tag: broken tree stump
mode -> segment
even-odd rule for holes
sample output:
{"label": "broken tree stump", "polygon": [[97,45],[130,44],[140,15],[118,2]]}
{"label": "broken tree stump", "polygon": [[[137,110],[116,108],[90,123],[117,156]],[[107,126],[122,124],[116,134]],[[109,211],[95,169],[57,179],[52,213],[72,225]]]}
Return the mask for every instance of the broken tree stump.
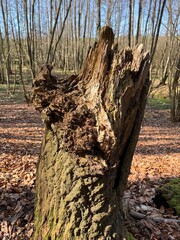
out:
{"label": "broken tree stump", "polygon": [[74,75],[60,80],[51,74],[52,67],[47,65],[43,66],[40,72],[33,81],[32,98],[35,108],[39,110],[46,127],[37,172],[37,198],[35,214],[35,228],[34,240],[76,239],[80,240],[101,239],[123,239],[127,234],[123,219],[123,211],[121,201],[126,186],[132,159],[138,137],[143,116],[150,82],[148,77],[149,67],[149,53],[143,51],[143,45],[136,46],[133,50],[129,48],[114,52],[112,48],[114,37],[112,29],[105,26],[101,31],[99,40],[89,51],[82,67],[78,75]]}

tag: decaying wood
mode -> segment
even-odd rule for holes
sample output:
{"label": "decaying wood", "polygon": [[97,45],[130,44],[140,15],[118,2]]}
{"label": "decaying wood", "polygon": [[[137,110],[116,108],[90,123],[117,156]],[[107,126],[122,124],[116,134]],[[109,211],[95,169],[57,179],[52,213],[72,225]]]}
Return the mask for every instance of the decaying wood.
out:
{"label": "decaying wood", "polygon": [[37,184],[37,191],[38,195],[36,209],[36,230],[34,239],[52,239],[122,239],[125,234],[123,223],[121,200],[126,185],[132,159],[139,133],[144,111],[149,84],[148,74],[149,70],[149,53],[143,51],[143,45],[138,46],[133,49],[128,48],[121,51],[113,52],[114,35],[111,28],[105,27],[101,32],[99,41],[89,51],[83,66],[78,75],[73,75],[64,79],[58,79],[51,74],[52,66],[44,65],[39,74],[33,81],[32,98],[35,107],[40,111],[46,127],[38,169]]}
{"label": "decaying wood", "polygon": [[133,218],[140,220],[144,219],[148,219],[146,220],[150,219],[157,223],[163,223],[161,222],[168,223],[180,223],[180,220],[178,219],[171,218],[155,217],[151,215],[148,215],[137,212],[133,210],[132,211],[131,209],[130,214]]}

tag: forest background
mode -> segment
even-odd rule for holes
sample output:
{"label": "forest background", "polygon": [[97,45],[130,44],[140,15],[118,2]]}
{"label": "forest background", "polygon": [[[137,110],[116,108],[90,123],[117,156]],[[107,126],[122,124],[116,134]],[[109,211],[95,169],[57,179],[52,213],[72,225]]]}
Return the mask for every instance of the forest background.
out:
{"label": "forest background", "polygon": [[10,95],[14,93],[21,85],[25,97],[28,101],[29,96],[28,91],[33,79],[42,65],[46,63],[54,65],[56,74],[77,73],[80,68],[90,46],[96,41],[100,28],[105,25],[112,27],[115,34],[115,40],[114,47],[120,49],[128,46],[133,47],[137,44],[143,43],[145,49],[150,51],[151,57],[151,74],[152,86],[156,88],[167,84],[165,97],[171,99],[171,111],[172,119],[176,121],[180,120],[179,107],[179,93],[178,84],[180,61],[180,54],[178,50],[180,43],[179,35],[180,27],[179,21],[180,11],[180,2],[177,0],[124,0],[120,1],[116,0],[57,0],[0,0],[0,77],[1,91],[5,88]]}
{"label": "forest background", "polygon": [[[145,213],[139,206],[146,204],[148,211],[154,216],[156,211],[152,206],[152,200],[156,190],[161,184],[161,180],[167,178],[178,177],[180,172],[179,155],[180,91],[180,4],[180,0],[69,0],[0,0],[0,101],[1,105],[0,118],[0,170],[0,210],[0,240],[9,238],[16,239],[30,239],[33,233],[33,212],[35,192],[36,167],[44,128],[38,114],[33,110],[31,105],[23,102],[30,102],[30,93],[33,79],[44,64],[50,64],[54,66],[53,73],[60,78],[70,74],[77,74],[81,66],[90,46],[94,44],[97,39],[101,28],[105,25],[111,26],[115,34],[114,49],[121,49],[135,46],[142,43],[145,50],[149,50],[151,64],[150,73],[151,85],[144,122],[133,162],[129,179],[130,184],[125,196],[129,194],[130,204],[134,210]],[[171,236],[179,237],[178,228],[176,222],[171,225],[166,223],[159,223],[155,225],[143,219],[142,220],[128,223],[130,231],[139,239],[149,239],[153,235],[155,239],[167,239]],[[168,215],[165,210],[161,208],[162,215],[172,218],[172,212]]]}

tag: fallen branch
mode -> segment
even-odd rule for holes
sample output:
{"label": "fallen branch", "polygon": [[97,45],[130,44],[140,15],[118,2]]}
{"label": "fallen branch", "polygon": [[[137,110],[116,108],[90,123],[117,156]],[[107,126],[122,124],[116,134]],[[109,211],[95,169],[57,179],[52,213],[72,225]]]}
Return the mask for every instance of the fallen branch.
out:
{"label": "fallen branch", "polygon": [[141,220],[142,219],[150,219],[157,223],[163,223],[161,222],[168,223],[174,222],[176,223],[180,223],[180,220],[178,219],[158,217],[154,217],[150,215],[147,216],[147,215],[137,212],[133,210],[130,210],[130,215],[135,219]]}
{"label": "fallen branch", "polygon": [[133,218],[141,220],[141,219],[145,219],[147,216],[144,214],[137,212],[133,210],[130,210],[130,214]]}
{"label": "fallen branch", "polygon": [[147,219],[149,218],[153,220],[157,223],[163,223],[161,222],[166,223],[172,223],[172,222],[176,223],[180,223],[180,220],[179,219],[167,218],[156,217],[148,216]]}

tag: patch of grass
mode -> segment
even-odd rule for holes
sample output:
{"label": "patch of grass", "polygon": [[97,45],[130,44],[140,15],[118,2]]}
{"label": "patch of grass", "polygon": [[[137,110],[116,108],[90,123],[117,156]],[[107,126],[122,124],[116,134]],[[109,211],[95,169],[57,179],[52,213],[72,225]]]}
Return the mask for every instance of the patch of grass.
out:
{"label": "patch of grass", "polygon": [[[10,85],[10,90],[8,93],[7,89],[7,85],[5,84],[0,84],[0,103],[14,102],[18,103],[25,102],[25,99],[23,91],[21,84],[17,84],[14,90],[14,86],[12,85]],[[29,93],[30,88],[29,86],[26,86],[26,91],[27,89]]]}
{"label": "patch of grass", "polygon": [[71,75],[77,74],[73,71],[69,71],[71,70],[68,71],[65,71],[61,69],[53,69],[52,74],[56,75],[59,79],[65,78]]}
{"label": "patch of grass", "polygon": [[147,106],[153,109],[158,110],[163,110],[170,109],[170,99],[168,98],[149,98],[147,102]]}

